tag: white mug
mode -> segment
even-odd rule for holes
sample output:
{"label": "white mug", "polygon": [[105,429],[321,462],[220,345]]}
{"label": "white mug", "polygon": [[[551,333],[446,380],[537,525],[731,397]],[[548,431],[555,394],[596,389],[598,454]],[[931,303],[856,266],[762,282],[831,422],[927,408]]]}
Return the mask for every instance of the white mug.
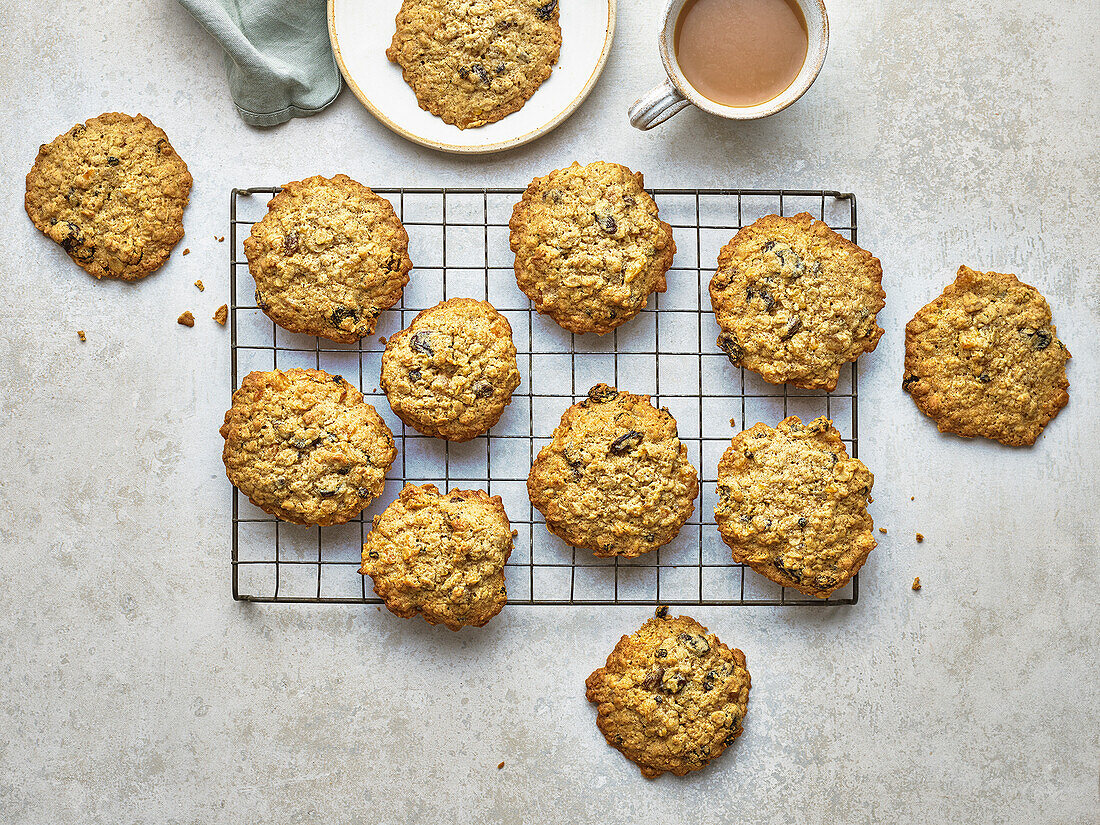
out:
{"label": "white mug", "polygon": [[762,118],[780,111],[798,100],[814,82],[824,62],[828,44],[828,22],[823,0],[796,0],[807,24],[808,39],[807,54],[801,69],[788,88],[776,97],[752,106],[729,106],[712,101],[693,88],[687,81],[678,64],[674,46],[676,25],[681,12],[688,0],[668,0],[659,37],[660,52],[668,78],[633,104],[629,111],[630,123],[640,130],[648,130],[661,123],[691,104],[710,113],[730,119],[745,120]]}

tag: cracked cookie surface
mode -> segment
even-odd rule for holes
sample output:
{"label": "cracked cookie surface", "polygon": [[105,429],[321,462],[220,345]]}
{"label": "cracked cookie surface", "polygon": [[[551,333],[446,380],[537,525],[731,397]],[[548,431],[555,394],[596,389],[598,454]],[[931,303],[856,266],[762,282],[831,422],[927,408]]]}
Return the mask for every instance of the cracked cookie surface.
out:
{"label": "cracked cookie surface", "polygon": [[63,248],[73,261],[96,278],[140,279],[159,268],[168,258],[173,247],[184,236],[182,214],[189,200],[192,178],[183,160],[176,153],[162,130],[141,114],[106,113],[76,126],[41,148],[26,181],[25,209],[36,227]]}
{"label": "cracked cookie surface", "polygon": [[667,290],[666,275],[676,250],[670,225],[659,219],[657,205],[643,187],[643,176],[621,165],[599,161],[583,166],[575,162],[571,166],[534,179],[514,208],[510,223],[510,243],[515,256],[514,268],[519,287],[533,301],[538,312],[546,314],[570,332],[605,334],[634,317],[645,307],[650,294]]}
{"label": "cracked cookie surface", "polygon": [[1031,446],[1047,425],[1069,401],[1066,364],[1071,354],[1056,334],[1049,306],[1040,293],[1011,274],[976,271],[962,265],[954,282],[936,299],[918,311],[906,327],[905,371],[902,385],[920,409],[937,423],[939,430],[966,437],[981,436],[1012,446]]}
{"label": "cracked cookie surface", "polygon": [[339,342],[353,343],[374,331],[379,313],[399,302],[412,265],[408,252],[408,234],[388,201],[345,175],[339,174],[330,179],[316,176],[286,184],[269,202],[267,214],[253,226],[243,246],[255,284],[257,305],[276,323],[289,331],[322,337]]}
{"label": "cracked cookie surface", "polygon": [[375,590],[391,612],[406,619],[419,614],[431,624],[443,623],[453,631],[465,626],[483,627],[507,602],[504,567],[513,548],[513,533],[499,496],[491,497],[482,490],[454,490],[442,495],[434,485],[419,486],[408,484],[397,499],[374,519],[374,525],[363,546],[361,574],[372,576]]}
{"label": "cracked cookie surface", "polygon": [[841,366],[876,348],[883,331],[876,323],[876,314],[885,304],[880,261],[805,212],[791,217],[767,216],[740,230],[720,252],[717,270],[709,285],[714,314],[721,331],[717,343],[733,364],[754,371],[767,381],[775,384],[789,383],[799,388],[835,390]]}
{"label": "cracked cookie surface", "polygon": [[464,130],[495,122],[520,109],[549,76],[558,59],[561,41],[557,0],[404,0],[396,18],[396,30],[386,54],[389,60],[401,66],[405,82],[413,89],[421,108]]}
{"label": "cracked cookie surface", "polygon": [[600,383],[589,390],[587,399],[566,409],[550,443],[542,448],[532,466],[526,486],[533,505],[543,514],[548,530],[571,545],[590,549],[598,556],[635,557],[672,541],[693,511],[698,489],[697,472],[687,458],[687,450],[678,437],[676,422],[666,408],[654,409],[648,396],[631,394]]}
{"label": "cracked cookie surface", "polygon": [[597,706],[597,724],[609,744],[638,766],[645,777],[652,779],[667,771],[679,776],[701,768],[720,755],[742,734],[751,683],[744,654],[738,649],[730,649],[698,622],[686,616],[668,617],[666,608],[659,608],[656,617],[648,620],[632,635],[622,637],[604,664],[586,679],[586,698]]}
{"label": "cracked cookie surface", "polygon": [[358,515],[383,489],[385,476],[397,454],[392,434],[374,408],[344,379],[317,369],[295,369],[249,373],[236,391],[220,432],[225,441],[223,458],[229,480],[257,506],[283,520],[299,524],[326,525],[344,523]]}
{"label": "cracked cookie surface", "polygon": [[382,359],[381,383],[393,410],[406,424],[425,434],[453,441],[466,441],[490,429],[500,418],[520,380],[510,323],[487,302],[466,298],[455,298],[419,313],[408,328],[390,337]]}
{"label": "cracked cookie surface", "polygon": [[822,416],[805,425],[797,416],[790,416],[773,428],[761,422],[735,436],[718,464],[716,524],[735,561],[745,564],[775,582],[822,599],[845,584],[858,571],[876,545],[867,506],[874,478],[861,461],[848,456],[842,439],[830,421]]}

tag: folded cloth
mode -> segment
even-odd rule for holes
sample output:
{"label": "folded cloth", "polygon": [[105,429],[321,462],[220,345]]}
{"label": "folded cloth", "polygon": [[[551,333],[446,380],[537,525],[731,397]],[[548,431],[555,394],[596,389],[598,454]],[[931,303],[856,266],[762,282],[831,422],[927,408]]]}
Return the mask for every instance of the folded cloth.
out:
{"label": "folded cloth", "polygon": [[329,105],[341,91],[341,78],[329,40],[326,0],[178,0],[219,43],[224,50],[231,95],[239,115],[247,123],[257,126],[272,126],[293,118],[312,115]]}

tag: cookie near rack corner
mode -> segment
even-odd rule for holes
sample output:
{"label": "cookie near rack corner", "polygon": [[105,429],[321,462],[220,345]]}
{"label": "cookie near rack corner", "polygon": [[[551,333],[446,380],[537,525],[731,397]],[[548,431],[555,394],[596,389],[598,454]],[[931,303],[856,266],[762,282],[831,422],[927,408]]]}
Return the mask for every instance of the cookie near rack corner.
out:
{"label": "cookie near rack corner", "polygon": [[876,313],[886,305],[879,260],[806,212],[788,218],[770,214],[739,230],[719,254],[718,265],[709,287],[714,315],[721,331],[716,342],[734,365],[746,367],[773,384],[789,383],[799,388],[835,390],[841,365],[875,349],[884,330],[876,324]]}
{"label": "cookie near rack corner", "polygon": [[867,510],[874,477],[862,462],[848,456],[841,436],[828,419],[821,417],[804,424],[798,416],[789,416],[774,427],[760,422],[735,436],[719,462],[716,487],[717,499],[714,510],[716,524],[735,561],[749,565],[755,571],[781,585],[824,600],[858,572],[877,543],[873,536],[873,522]]}
{"label": "cookie near rack corner", "polygon": [[379,314],[399,302],[413,265],[408,253],[409,236],[389,201],[342,173],[330,178],[317,175],[284,184],[268,203],[268,212],[253,225],[243,244],[248,268],[256,283],[256,306],[287,331],[322,337],[341,343],[353,343],[374,331]]}

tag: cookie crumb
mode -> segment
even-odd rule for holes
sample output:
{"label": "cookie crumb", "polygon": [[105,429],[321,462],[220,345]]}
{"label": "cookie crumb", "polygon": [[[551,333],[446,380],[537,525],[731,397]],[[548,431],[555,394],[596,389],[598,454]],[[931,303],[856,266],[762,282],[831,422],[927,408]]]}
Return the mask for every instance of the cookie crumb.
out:
{"label": "cookie crumb", "polygon": [[736,423],[736,419],[731,417],[729,420],[729,423],[731,427],[736,429],[737,425]]}
{"label": "cookie crumb", "polygon": [[384,336],[380,336],[378,339],[379,343],[383,345],[384,347],[387,343],[387,338]]}
{"label": "cookie crumb", "polygon": [[664,618],[668,617],[669,609],[667,605],[658,605],[655,611],[655,616],[658,618]]}
{"label": "cookie crumb", "polygon": [[81,342],[86,342],[86,336],[84,330],[78,330],[77,333],[78,337]]}
{"label": "cookie crumb", "polygon": [[223,326],[226,324],[228,315],[228,308],[227,304],[223,304],[217,309],[212,317],[218,323]]}
{"label": "cookie crumb", "polygon": [[182,252],[181,254],[185,256],[191,253],[189,248],[185,248]]}
{"label": "cookie crumb", "polygon": [[201,292],[205,290],[204,284],[201,279],[194,282],[194,286]]}
{"label": "cookie crumb", "polygon": [[224,236],[218,237],[216,235],[216,241],[219,242],[219,243],[224,241]]}
{"label": "cookie crumb", "polygon": [[499,770],[503,769],[505,765],[505,761],[501,761],[497,766],[498,771]]}
{"label": "cookie crumb", "polygon": [[922,588],[921,582],[919,577],[915,577],[911,587],[912,591],[920,591]]}
{"label": "cookie crumb", "polygon": [[924,537],[921,533],[917,532],[915,536],[917,542],[920,543],[924,541]]}
{"label": "cookie crumb", "polygon": [[879,527],[879,532],[882,534],[887,534],[887,529],[884,527]]}
{"label": "cookie crumb", "polygon": [[185,311],[177,318],[177,323],[189,327],[193,327],[195,323],[194,317],[192,311]]}
{"label": "cookie crumb", "polygon": [[915,499],[915,497],[913,496],[911,496],[911,501],[914,501]]}

